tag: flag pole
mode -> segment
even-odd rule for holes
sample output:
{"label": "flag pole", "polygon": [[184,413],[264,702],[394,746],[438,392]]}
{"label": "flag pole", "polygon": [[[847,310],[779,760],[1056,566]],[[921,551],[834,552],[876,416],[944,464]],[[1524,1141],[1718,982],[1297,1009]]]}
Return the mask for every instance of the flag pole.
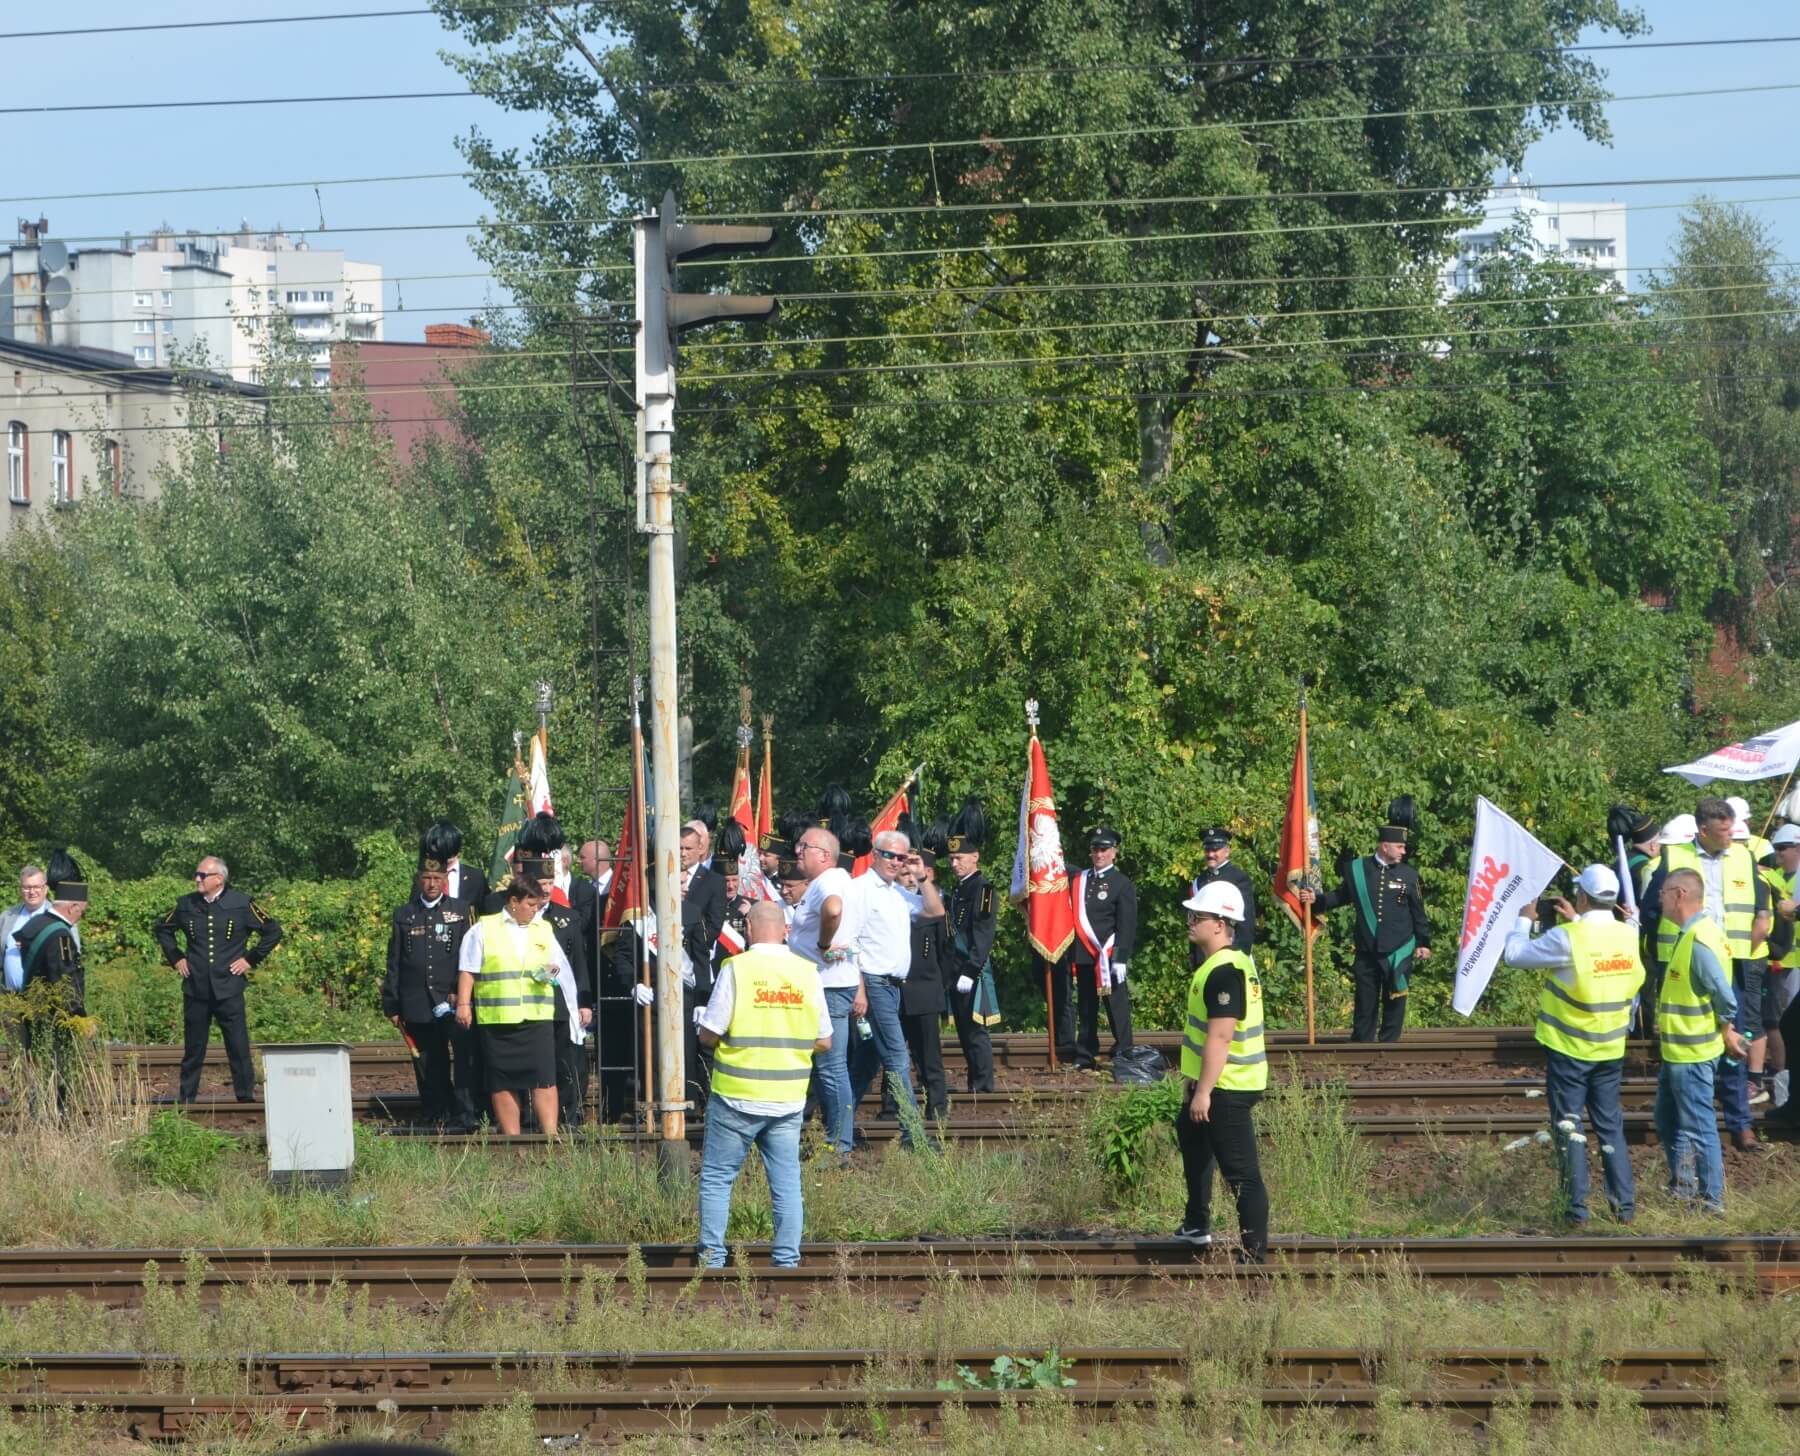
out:
{"label": "flag pole", "polygon": [[[1307,1045],[1316,1045],[1316,1022],[1312,904],[1308,901],[1302,904],[1303,955],[1304,961]],[[1304,770],[1304,783],[1311,784],[1305,689],[1302,685],[1299,704],[1299,740]],[[1315,867],[1308,865],[1309,876],[1313,875]]]}
{"label": "flag pole", "polygon": [[[1795,769],[1791,768],[1776,795],[1759,834],[1759,838],[1767,838],[1769,827],[1776,816],[1777,810],[1795,776]],[[1796,768],[1800,768],[1800,761],[1796,761]]]}
{"label": "flag pole", "polygon": [[[1055,1023],[1052,978],[1054,974],[1054,968],[1049,958],[1040,956],[1044,966],[1044,992],[1046,1011],[1046,1032],[1048,1052],[1048,1066],[1051,1071],[1059,1070],[1056,1050]],[[1036,741],[1039,721],[1038,702],[1034,699],[1028,699],[1025,708],[1031,739]],[[1028,765],[1030,760],[1028,747]]]}

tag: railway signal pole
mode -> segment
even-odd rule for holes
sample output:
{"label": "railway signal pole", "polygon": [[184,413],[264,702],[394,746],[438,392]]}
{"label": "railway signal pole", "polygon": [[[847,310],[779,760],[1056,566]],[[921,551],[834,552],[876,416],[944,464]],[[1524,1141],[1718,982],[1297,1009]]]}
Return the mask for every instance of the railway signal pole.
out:
{"label": "railway signal pole", "polygon": [[768,318],[778,309],[774,297],[679,292],[675,272],[683,259],[766,250],[775,240],[772,228],[683,224],[672,189],[664,194],[659,212],[634,220],[636,328],[635,371],[637,413],[637,528],[648,537],[648,601],[651,747],[655,836],[649,865],[651,897],[658,930],[658,955],[654,981],[656,1042],[655,1105],[660,1130],[659,1161],[665,1176],[684,1176],[687,1165],[679,839],[682,821],[678,764],[678,701],[673,453],[677,333],[715,321]]}

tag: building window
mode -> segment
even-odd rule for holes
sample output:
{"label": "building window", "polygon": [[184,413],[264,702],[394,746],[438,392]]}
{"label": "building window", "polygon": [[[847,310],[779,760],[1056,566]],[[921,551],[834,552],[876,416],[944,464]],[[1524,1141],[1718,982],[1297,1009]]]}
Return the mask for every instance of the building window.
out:
{"label": "building window", "polygon": [[23,423],[15,421],[9,423],[7,430],[6,462],[8,497],[11,502],[19,504],[28,504],[28,431]]}
{"label": "building window", "polygon": [[123,484],[122,453],[120,443],[115,439],[105,439],[102,445],[102,456],[105,485],[115,497],[122,496]]}
{"label": "building window", "polygon": [[135,292],[133,301],[135,307],[146,308],[153,306],[153,294],[149,292]]}
{"label": "building window", "polygon": [[335,290],[314,290],[312,296],[312,301],[329,303],[334,301],[335,297]]}
{"label": "building window", "polygon": [[173,290],[161,290],[160,297],[162,306],[167,307],[173,307]]}
{"label": "building window", "polygon": [[155,324],[153,319],[142,318],[133,321],[133,332],[137,334],[150,334],[154,332]]}
{"label": "building window", "polygon": [[63,431],[54,431],[51,436],[52,448],[52,504],[57,505],[68,505],[73,499],[71,466],[72,444],[70,433]]}
{"label": "building window", "polygon": [[328,386],[331,381],[331,372],[329,368],[314,368],[313,373],[313,385],[321,387]]}
{"label": "building window", "polygon": [[171,318],[164,318],[161,322],[161,332],[166,335],[174,333],[174,320]]}
{"label": "building window", "polygon": [[134,358],[137,363],[144,364],[154,364],[156,359],[156,350],[154,344],[150,345],[139,345],[134,348]]}
{"label": "building window", "polygon": [[306,290],[287,290],[285,297],[285,301],[290,304],[308,302],[308,295]]}

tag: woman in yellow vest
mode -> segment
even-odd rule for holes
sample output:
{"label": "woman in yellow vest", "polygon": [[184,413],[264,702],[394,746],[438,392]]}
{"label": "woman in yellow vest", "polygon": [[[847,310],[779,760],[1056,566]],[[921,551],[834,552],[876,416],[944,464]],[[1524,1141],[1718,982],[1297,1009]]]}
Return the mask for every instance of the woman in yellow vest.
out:
{"label": "woman in yellow vest", "polygon": [[1185,904],[1191,941],[1203,957],[1190,982],[1180,1063],[1185,1095],[1175,1123],[1187,1189],[1187,1207],[1177,1238],[1197,1245],[1211,1244],[1210,1209],[1215,1162],[1235,1196],[1244,1262],[1263,1262],[1267,1249],[1269,1204],[1257,1157],[1253,1110],[1267,1086],[1262,990],[1251,957],[1232,946],[1245,909],[1239,889],[1224,880],[1207,883]]}
{"label": "woman in yellow vest", "polygon": [[1535,1036],[1545,1049],[1547,1097],[1567,1219],[1580,1226],[1588,1221],[1589,1170],[1583,1118],[1590,1120],[1600,1147],[1607,1200],[1620,1223],[1631,1223],[1635,1209],[1635,1190],[1621,1107],[1621,1075],[1633,1003],[1645,979],[1637,927],[1614,916],[1620,893],[1619,876],[1607,865],[1591,864],[1576,878],[1574,906],[1557,902],[1566,922],[1533,938],[1533,916],[1521,914],[1505,946],[1506,965],[1544,972]]}
{"label": "woman in yellow vest", "polygon": [[502,912],[479,918],[462,941],[455,1016],[462,1027],[477,1026],[495,1121],[503,1134],[516,1135],[521,1131],[521,1110],[515,1093],[505,1088],[528,1087],[539,1129],[553,1136],[559,1127],[555,1059],[555,1000],[561,993],[558,977],[572,977],[572,971],[548,921],[536,918],[545,901],[535,878],[516,874],[506,891]]}

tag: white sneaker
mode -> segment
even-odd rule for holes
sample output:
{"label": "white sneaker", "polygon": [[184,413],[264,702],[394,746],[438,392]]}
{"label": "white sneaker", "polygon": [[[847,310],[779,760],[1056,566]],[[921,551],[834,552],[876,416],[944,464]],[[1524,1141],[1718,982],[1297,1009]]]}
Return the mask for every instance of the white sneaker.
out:
{"label": "white sneaker", "polygon": [[1753,1106],[1770,1101],[1770,1093],[1766,1086],[1761,1084],[1754,1084],[1748,1099],[1748,1105]]}
{"label": "white sneaker", "polygon": [[1173,1236],[1175,1240],[1197,1246],[1206,1246],[1212,1243],[1213,1237],[1209,1232],[1193,1229],[1183,1225]]}

